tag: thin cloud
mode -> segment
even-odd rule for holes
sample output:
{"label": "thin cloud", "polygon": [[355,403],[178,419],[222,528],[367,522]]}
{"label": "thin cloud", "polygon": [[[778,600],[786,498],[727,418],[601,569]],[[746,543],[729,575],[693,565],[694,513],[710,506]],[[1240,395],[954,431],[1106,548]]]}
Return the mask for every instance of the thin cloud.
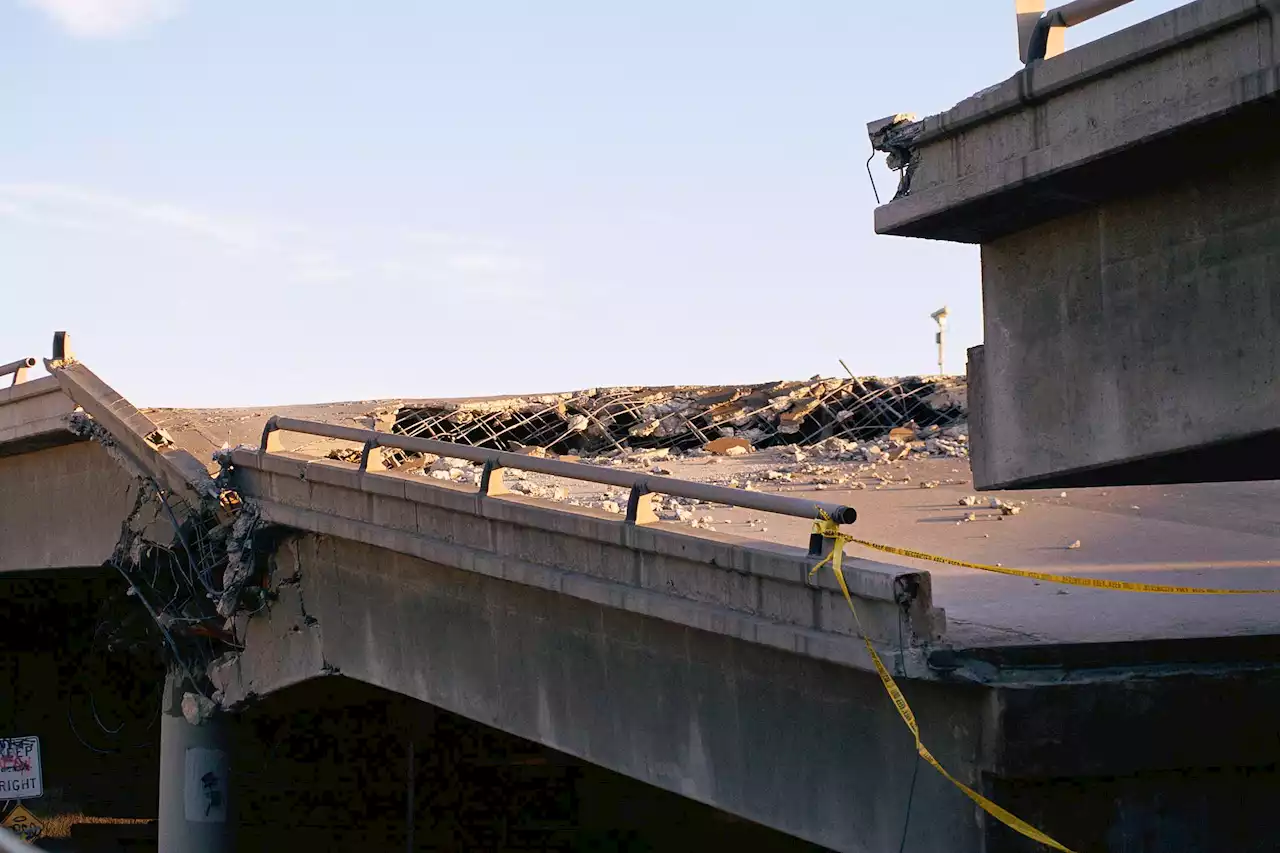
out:
{"label": "thin cloud", "polygon": [[[109,193],[73,185],[31,182],[0,183],[0,219],[31,226],[146,240],[150,244],[186,237],[193,258],[211,250],[235,257],[251,257],[256,269],[270,269],[299,285],[321,285],[351,280],[402,287],[432,289],[456,303],[495,297],[525,299],[541,293],[538,262],[505,250],[501,241],[480,235],[424,231],[414,232],[416,239],[396,229],[389,233],[365,227],[334,233],[295,221],[279,222],[212,214],[188,206]],[[388,239],[396,255],[379,261]]]}
{"label": "thin cloud", "polygon": [[26,205],[9,200],[0,200],[0,217],[22,224],[33,226],[99,233],[110,233],[110,228],[104,228],[98,223],[73,217],[45,213]]}
{"label": "thin cloud", "polygon": [[521,258],[498,254],[467,253],[448,258],[449,267],[456,271],[466,273],[474,273],[488,275],[508,275],[523,272],[529,270],[531,266],[529,262]]}
{"label": "thin cloud", "polygon": [[415,229],[405,232],[405,239],[410,242],[430,247],[454,247],[475,243],[475,238],[454,232],[434,229]]}
{"label": "thin cloud", "polygon": [[244,250],[259,247],[266,238],[263,227],[230,218],[214,216],[173,204],[145,201],[57,184],[13,183],[0,185],[0,202],[21,208],[31,217],[60,218],[95,223],[105,229],[122,222],[155,225],[214,241],[230,249]]}
{"label": "thin cloud", "polygon": [[72,37],[88,39],[105,39],[126,37],[142,31],[178,13],[184,5],[184,0],[22,0],[25,4],[40,10]]}
{"label": "thin cloud", "polygon": [[332,282],[350,279],[355,276],[355,271],[339,262],[327,253],[317,252],[306,252],[297,256],[294,260],[295,266],[294,277],[301,282],[314,283]]}

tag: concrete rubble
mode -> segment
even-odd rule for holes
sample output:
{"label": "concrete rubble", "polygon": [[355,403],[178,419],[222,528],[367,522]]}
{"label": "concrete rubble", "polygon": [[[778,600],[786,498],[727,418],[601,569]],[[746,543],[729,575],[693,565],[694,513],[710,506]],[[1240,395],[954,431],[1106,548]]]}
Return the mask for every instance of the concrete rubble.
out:
{"label": "concrete rubble", "polygon": [[[630,449],[572,458],[586,464],[752,490],[783,492],[794,490],[859,490],[912,484],[911,475],[901,468],[905,463],[925,459],[952,458],[965,461],[968,449],[967,425],[961,424],[943,428],[915,428],[862,443],[834,436],[806,446],[785,444],[753,450],[742,444],[718,444],[719,453],[698,446],[685,450],[669,447]],[[510,468],[504,469],[504,485],[514,495],[598,509],[611,514],[624,514],[629,494],[623,489]],[[443,482],[478,484],[483,466],[462,459],[425,455],[404,460],[400,469]],[[717,505],[656,494],[654,508],[659,520],[686,524],[694,528],[713,531],[729,522],[708,514]],[[960,502],[966,506],[999,508],[1004,515],[1018,514],[1022,507],[1001,502],[1001,507],[975,496]],[[932,479],[920,482],[919,487],[929,489],[957,481]],[[329,455],[341,459],[344,450]],[[765,528],[752,526],[751,530],[762,532]]]}
{"label": "concrete rubble", "polygon": [[[530,456],[621,468],[751,490],[830,489],[858,490],[910,483],[910,475],[892,471],[906,461],[930,458],[953,458],[967,462],[969,442],[964,381],[953,377],[890,379],[815,379],[728,387],[612,388],[530,397],[406,404],[372,413],[382,429],[405,435],[503,450]],[[508,469],[503,477],[507,490],[514,495],[595,508],[616,515],[626,511],[628,491]],[[383,461],[387,466],[443,482],[478,485],[483,467],[467,460],[386,449]],[[659,518],[713,531],[716,521],[706,515],[707,504],[660,496],[653,507]],[[360,462],[359,449],[330,450],[328,457],[352,463]],[[936,488],[942,481],[921,482],[920,488]]]}
{"label": "concrete rubble", "polygon": [[962,378],[949,377],[814,379],[738,386],[617,387],[549,395],[470,401],[444,401],[403,405],[395,413],[391,431],[402,434],[510,451],[590,456],[613,452],[669,449],[683,451],[706,447],[710,453],[727,454],[782,445],[810,446],[831,439],[865,443],[887,437],[903,445],[919,440],[931,443],[929,452],[961,455],[957,440],[942,433],[966,421],[966,387]]}

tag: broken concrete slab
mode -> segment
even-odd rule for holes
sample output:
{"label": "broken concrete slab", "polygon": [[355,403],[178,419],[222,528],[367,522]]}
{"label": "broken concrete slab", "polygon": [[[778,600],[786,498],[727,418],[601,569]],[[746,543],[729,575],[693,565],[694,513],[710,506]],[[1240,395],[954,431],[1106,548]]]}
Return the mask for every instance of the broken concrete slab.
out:
{"label": "broken concrete slab", "polygon": [[[744,438],[734,437],[723,437],[704,444],[702,449],[710,453],[718,455],[738,455],[749,452],[753,449],[751,443]],[[732,453],[735,449],[739,453]]]}

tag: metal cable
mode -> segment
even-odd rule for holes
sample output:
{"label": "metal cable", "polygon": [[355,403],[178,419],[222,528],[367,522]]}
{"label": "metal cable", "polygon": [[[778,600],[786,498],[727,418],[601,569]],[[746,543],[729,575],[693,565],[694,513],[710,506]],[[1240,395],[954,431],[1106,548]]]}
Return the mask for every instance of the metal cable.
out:
{"label": "metal cable", "polygon": [[151,482],[156,491],[178,538],[187,556],[191,572],[195,574],[208,594],[212,596],[217,595],[199,569],[199,563],[196,561],[174,512],[163,492],[159,488],[159,484],[152,478]]}
{"label": "metal cable", "polygon": [[866,161],[866,169],[877,205],[881,204],[881,202],[871,169],[870,170],[870,165],[876,154],[874,148],[871,154]]}

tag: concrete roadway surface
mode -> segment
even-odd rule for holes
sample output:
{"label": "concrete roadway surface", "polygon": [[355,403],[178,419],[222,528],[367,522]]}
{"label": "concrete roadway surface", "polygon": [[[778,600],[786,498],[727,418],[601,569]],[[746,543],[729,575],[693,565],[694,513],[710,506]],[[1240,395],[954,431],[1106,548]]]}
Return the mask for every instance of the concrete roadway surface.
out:
{"label": "concrete roadway surface", "polygon": [[[973,493],[966,459],[927,459],[890,465],[895,476],[910,475],[912,482],[858,490],[785,484],[777,492],[851,504],[860,518],[845,530],[858,538],[972,562],[1056,573],[1150,583],[1221,588],[1280,588],[1280,482],[1266,482]],[[949,640],[958,646],[1117,641],[1280,632],[1280,595],[1223,596],[1135,593],[1067,586],[899,557],[850,544],[845,554],[927,569],[932,574],[935,603],[946,609]],[[804,543],[809,525],[800,519],[769,517],[765,533],[741,522],[761,514],[739,509],[714,509],[717,531],[794,545]],[[1003,517],[997,509],[960,507],[959,500],[969,494],[1026,503],[1018,515]],[[949,479],[964,482],[922,490],[920,481]],[[667,464],[676,476],[697,460]]]}

